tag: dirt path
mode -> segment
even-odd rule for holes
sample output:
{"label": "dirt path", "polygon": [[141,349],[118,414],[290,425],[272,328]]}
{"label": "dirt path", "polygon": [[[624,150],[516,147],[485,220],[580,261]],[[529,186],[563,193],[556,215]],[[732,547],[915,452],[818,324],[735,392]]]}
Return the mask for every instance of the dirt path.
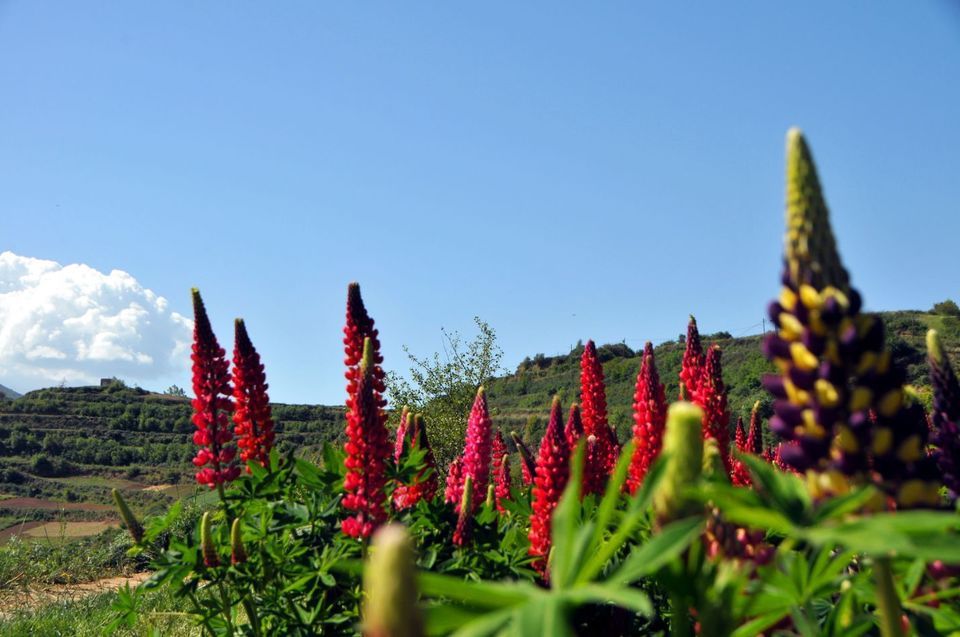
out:
{"label": "dirt path", "polygon": [[96,581],[65,585],[52,585],[0,591],[0,619],[4,619],[17,611],[31,610],[55,602],[75,601],[83,598],[101,593],[115,591],[126,585],[133,587],[142,582],[150,576],[150,572],[142,572],[127,576],[119,576],[101,579]]}

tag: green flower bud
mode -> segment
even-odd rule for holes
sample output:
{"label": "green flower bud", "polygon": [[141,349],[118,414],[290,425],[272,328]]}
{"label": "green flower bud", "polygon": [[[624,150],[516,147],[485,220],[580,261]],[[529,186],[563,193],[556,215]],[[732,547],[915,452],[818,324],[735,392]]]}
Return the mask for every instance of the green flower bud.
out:
{"label": "green flower bud", "polygon": [[231,528],[231,564],[237,565],[247,561],[248,558],[242,538],[242,529],[241,520],[238,518],[233,521]]}
{"label": "green flower bud", "polygon": [[112,495],[119,512],[120,516],[132,538],[135,543],[139,544],[143,538],[144,530],[123,498],[118,489],[114,488],[112,491]]}
{"label": "green flower bud", "polygon": [[400,524],[391,524],[383,527],[374,534],[370,552],[364,569],[363,582],[365,595],[363,613],[363,636],[368,637],[422,637],[424,632],[423,622],[418,604],[413,543],[406,529]]}
{"label": "green flower bud", "polygon": [[218,552],[212,536],[211,523],[211,512],[207,511],[202,515],[200,528],[201,534],[201,552],[205,566],[212,568],[218,567],[220,563]]}
{"label": "green flower bud", "polygon": [[699,505],[686,502],[681,496],[681,491],[699,481],[703,466],[703,441],[701,432],[703,413],[698,406],[686,402],[678,402],[669,406],[662,451],[667,457],[664,475],[654,495],[654,506],[659,522],[665,523],[696,511]]}

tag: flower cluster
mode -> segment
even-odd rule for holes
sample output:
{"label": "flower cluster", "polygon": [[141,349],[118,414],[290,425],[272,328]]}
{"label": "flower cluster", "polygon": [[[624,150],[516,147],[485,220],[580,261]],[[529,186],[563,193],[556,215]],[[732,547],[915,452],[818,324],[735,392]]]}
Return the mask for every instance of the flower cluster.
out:
{"label": "flower cluster", "polygon": [[[740,454],[750,454],[765,458],[768,462],[772,460],[763,450],[761,425],[759,415],[760,401],[756,401],[752,409],[749,427],[745,429],[742,418],[738,418],[736,432],[735,445]],[[732,460],[731,480],[735,486],[748,486],[752,484],[749,469],[740,459]]]}
{"label": "flower cluster", "polygon": [[712,438],[716,440],[723,464],[729,474],[731,470],[731,465],[729,451],[730,442],[729,435],[729,419],[730,415],[727,406],[727,391],[722,378],[721,351],[718,345],[713,345],[707,352],[697,388],[693,395],[693,402],[702,408],[704,413],[703,434],[704,438]]}
{"label": "flower cluster", "polygon": [[435,458],[427,436],[425,421],[421,415],[417,414],[412,420],[412,424],[408,426],[408,447],[411,451],[420,450],[424,451],[423,469],[419,471],[410,484],[397,484],[393,494],[393,504],[398,511],[413,507],[421,500],[432,500],[438,488],[437,470]]}
{"label": "flower cluster", "polygon": [[406,445],[409,431],[409,421],[410,415],[408,406],[404,406],[402,410],[399,422],[395,434],[394,457],[394,464],[399,465]]}
{"label": "flower cluster", "polygon": [[652,344],[648,341],[645,345],[643,353],[641,367],[637,377],[633,406],[633,435],[635,443],[635,450],[631,462],[627,484],[631,495],[637,491],[650,467],[661,451],[667,410],[664,386],[660,381]]}
{"label": "flower cluster", "polygon": [[851,284],[839,257],[812,158],[802,135],[795,129],[788,134],[787,175],[787,230],[781,294],[768,311],[778,331],[764,338],[764,352],[781,373],[764,378],[764,384],[776,399],[770,428],[790,444],[781,447],[782,460],[795,470],[809,472],[815,495],[846,492],[851,483],[876,481],[903,507],[938,505],[939,500],[935,466],[924,453],[927,432],[921,410],[905,396],[902,371],[895,366],[884,344],[884,328],[878,317],[861,313],[861,297]]}
{"label": "flower cluster", "polygon": [[492,445],[492,422],[489,416],[485,388],[479,387],[467,424],[465,447],[463,454],[461,480],[466,484],[466,478],[470,477],[473,491],[469,500],[473,509],[469,512],[473,514],[485,497],[490,476]]}
{"label": "flower cluster", "polygon": [[194,313],[194,340],[191,357],[194,398],[191,403],[194,411],[193,422],[196,428],[193,438],[194,443],[200,447],[193,461],[194,465],[201,468],[195,477],[198,483],[214,488],[237,478],[241,471],[235,460],[236,447],[232,445],[234,434],[229,417],[234,407],[231,397],[232,390],[225,350],[221,348],[214,334],[199,291],[194,287],[192,294]]}
{"label": "flower cluster", "polygon": [[503,502],[511,499],[511,484],[512,480],[510,470],[509,454],[504,453],[497,468],[495,482],[496,509],[501,513],[505,512]]}
{"label": "flower cluster", "polygon": [[449,463],[445,484],[444,501],[448,504],[455,504],[459,503],[462,493],[462,457],[458,457]]}
{"label": "flower cluster", "polygon": [[551,518],[569,479],[569,470],[570,450],[563,432],[560,399],[555,397],[552,404],[550,418],[538,452],[534,485],[532,492],[533,500],[529,534],[530,546],[529,553],[536,557],[533,567],[547,580],[547,559],[551,544]]}
{"label": "flower cluster", "polygon": [[685,341],[685,350],[682,358],[680,375],[681,387],[680,400],[692,400],[698,390],[705,362],[705,358],[695,317],[691,315],[689,319]]}
{"label": "flower cluster", "polygon": [[619,453],[619,444],[615,431],[608,425],[606,398],[603,368],[597,354],[594,342],[588,339],[581,357],[581,405],[584,436],[594,437],[595,441],[588,444],[584,486],[584,493],[599,493],[616,464]]}
{"label": "flower cluster", "polygon": [[356,395],[351,398],[347,418],[347,435],[345,464],[347,471],[344,483],[345,496],[342,501],[343,507],[354,514],[343,520],[342,527],[345,534],[355,538],[368,538],[374,530],[386,521],[386,465],[390,452],[385,412],[381,409],[377,391],[378,382],[375,375],[374,343],[372,338],[366,337],[356,385]]}
{"label": "flower cluster", "polygon": [[361,296],[359,284],[355,282],[348,284],[346,312],[346,321],[344,329],[345,363],[346,367],[345,376],[347,380],[348,410],[351,397],[356,396],[360,373],[359,366],[364,353],[364,342],[367,337],[371,339],[373,359],[371,373],[375,398],[379,407],[383,408],[386,403],[381,397],[385,390],[384,381],[385,374],[381,366],[383,361],[380,351],[378,332],[374,327],[374,321],[368,314]]}
{"label": "flower cluster", "polygon": [[955,500],[960,494],[960,384],[943,349],[936,331],[930,330],[927,336],[928,358],[933,395],[932,424],[935,430],[934,441],[937,447],[936,458],[944,483],[951,494],[951,500]]}
{"label": "flower cluster", "polygon": [[571,450],[574,449],[584,435],[584,429],[580,409],[578,403],[573,403],[570,408],[567,422],[564,428],[564,435]]}
{"label": "flower cluster", "polygon": [[250,340],[243,320],[238,318],[235,322],[235,345],[233,361],[233,392],[236,408],[233,417],[240,457],[243,462],[254,461],[265,467],[269,465],[269,454],[274,442],[275,436],[264,368],[259,355]]}

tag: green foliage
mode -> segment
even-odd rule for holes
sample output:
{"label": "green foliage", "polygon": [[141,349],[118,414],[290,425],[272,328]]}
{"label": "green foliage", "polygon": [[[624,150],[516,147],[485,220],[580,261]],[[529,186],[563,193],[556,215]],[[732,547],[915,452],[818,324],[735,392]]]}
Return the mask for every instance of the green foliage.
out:
{"label": "green foliage", "polygon": [[960,307],[957,303],[950,299],[948,299],[933,305],[931,312],[935,314],[939,314],[957,317],[960,317]]}
{"label": "green foliage", "polygon": [[497,344],[495,330],[478,317],[474,318],[478,333],[472,340],[465,342],[459,333],[441,329],[443,353],[436,352],[431,357],[419,357],[404,347],[410,361],[409,380],[395,373],[388,373],[387,384],[390,401],[395,407],[408,406],[415,412],[423,414],[427,423],[428,435],[440,466],[445,466],[459,453],[463,443],[467,419],[478,388],[486,384],[500,371],[501,350]]}

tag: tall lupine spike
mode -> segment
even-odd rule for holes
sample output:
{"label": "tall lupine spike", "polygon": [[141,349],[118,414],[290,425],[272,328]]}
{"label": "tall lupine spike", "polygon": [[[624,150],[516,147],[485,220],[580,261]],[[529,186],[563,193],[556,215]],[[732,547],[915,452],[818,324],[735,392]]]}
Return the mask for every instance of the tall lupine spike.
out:
{"label": "tall lupine spike", "polygon": [[459,546],[463,546],[469,541],[474,508],[473,495],[474,491],[473,486],[473,477],[467,474],[463,479],[462,495],[457,507],[458,513],[458,517],[454,531],[453,538],[454,545]]}
{"label": "tall lupine spike", "polygon": [[243,563],[247,561],[248,557],[242,538],[242,523],[240,518],[235,518],[231,526],[231,564],[235,566]]}
{"label": "tall lupine spike", "polygon": [[641,484],[648,470],[661,451],[667,409],[664,386],[660,381],[652,345],[649,341],[645,344],[640,371],[637,377],[633,408],[633,436],[635,443],[635,449],[630,468],[627,484],[630,493],[634,494]]}
{"label": "tall lupine spike", "polygon": [[701,407],[704,413],[703,434],[704,438],[713,438],[717,440],[720,454],[728,473],[732,470],[729,451],[730,444],[729,425],[729,412],[727,408],[727,393],[722,376],[721,353],[719,346],[715,345],[708,350],[702,371],[700,384],[698,390],[694,395],[694,403]]}
{"label": "tall lupine spike", "polygon": [[505,513],[503,502],[511,499],[511,478],[509,458],[509,454],[504,454],[501,459],[497,472],[495,486],[496,506],[499,513]]}
{"label": "tall lupine spike", "polygon": [[200,448],[192,463],[201,469],[196,475],[197,482],[211,488],[218,487],[238,477],[240,470],[235,461],[236,447],[232,444],[234,434],[229,416],[233,410],[232,391],[225,349],[221,348],[214,334],[199,291],[193,287],[192,296],[195,320],[194,327],[194,341],[191,354],[194,398],[192,404],[194,411],[193,422],[196,427],[193,440]]}
{"label": "tall lupine spike", "polygon": [[490,476],[492,445],[492,423],[488,411],[486,393],[484,387],[479,387],[467,424],[466,436],[462,468],[462,478],[465,482],[467,476],[472,477],[473,492],[471,496],[471,505],[475,508],[479,507],[485,496]]}
{"label": "tall lupine spike", "polygon": [[955,500],[960,494],[960,386],[949,359],[943,349],[938,334],[935,330],[929,330],[926,337],[931,384],[933,389],[933,406],[931,419],[934,430],[934,444],[938,447],[935,456],[945,484],[950,492],[951,500]]}
{"label": "tall lupine spike", "polygon": [[522,439],[516,431],[511,431],[510,436],[514,443],[520,456],[521,464],[521,473],[524,486],[532,484],[534,479],[536,462],[531,453]]}
{"label": "tall lupine spike", "polygon": [[701,432],[703,416],[703,411],[695,405],[687,402],[677,402],[669,407],[665,429],[663,451],[667,456],[664,474],[653,497],[653,501],[658,523],[662,525],[696,511],[701,505],[691,502],[683,497],[684,490],[697,483],[700,478],[703,464],[704,444]]}
{"label": "tall lupine spike", "polygon": [[839,257],[812,157],[800,131],[792,129],[787,136],[787,193],[785,255],[781,294],[768,310],[778,332],[768,335],[763,342],[764,353],[779,368],[780,375],[765,377],[764,384],[775,398],[771,429],[788,443],[780,448],[782,461],[799,471],[806,471],[815,497],[845,492],[853,484],[875,481],[889,494],[895,496],[899,507],[935,506],[939,503],[936,467],[922,452],[927,434],[923,417],[905,396],[903,372],[895,366],[884,344],[884,328],[878,317],[861,313],[861,297],[852,285]]}
{"label": "tall lupine spike", "polygon": [[444,499],[445,503],[456,505],[459,501],[462,494],[462,457],[456,457],[449,465],[445,485]]}
{"label": "tall lupine spike", "polygon": [[[264,467],[269,466],[269,455],[275,439],[274,426],[263,364],[249,337],[243,319],[235,319],[235,344],[233,362],[233,383],[236,408],[233,418],[241,462],[255,461]],[[247,466],[248,474],[251,469]]]}
{"label": "tall lupine spike", "polygon": [[394,460],[395,464],[400,465],[404,449],[407,442],[410,415],[408,406],[403,406],[398,426],[395,433],[394,456]]}
{"label": "tall lupine spike", "polygon": [[421,500],[432,500],[435,496],[438,486],[437,470],[435,458],[427,436],[425,423],[422,415],[418,414],[412,418],[413,423],[409,427],[410,432],[407,437],[411,440],[410,446],[411,450],[425,450],[424,468],[419,472],[410,485],[397,485],[393,495],[394,506],[398,511],[415,506]]}
{"label": "tall lupine spike", "polygon": [[371,549],[364,567],[363,580],[364,593],[363,597],[362,634],[366,637],[423,637],[425,633],[423,617],[419,608],[414,546],[411,537],[405,528],[398,524],[391,524],[382,528],[374,535]]}
{"label": "tall lupine spike", "polygon": [[695,317],[690,314],[685,342],[685,350],[683,355],[680,374],[681,388],[680,400],[692,400],[698,391],[702,373],[706,359],[703,349]]}
{"label": "tall lupine spike", "polygon": [[601,494],[604,490],[608,476],[605,470],[606,446],[594,435],[585,436],[586,444],[583,477],[581,492],[581,498],[589,494]]}
{"label": "tall lupine spike", "polygon": [[747,432],[746,432],[742,416],[738,416],[737,423],[735,429],[735,445],[738,451],[745,452],[747,445]]}
{"label": "tall lupine spike", "polygon": [[118,489],[114,488],[112,491],[112,496],[121,518],[135,544],[140,544],[143,538],[144,532],[143,528],[129,507]]}
{"label": "tall lupine spike", "polygon": [[377,395],[377,380],[374,375],[376,363],[373,339],[366,337],[356,389],[357,393],[347,414],[347,435],[345,464],[347,472],[344,482],[345,493],[342,502],[345,509],[354,513],[343,520],[342,529],[350,537],[366,539],[386,520],[386,465],[390,452],[385,414],[381,408]]}
{"label": "tall lupine spike", "polygon": [[576,402],[571,405],[567,421],[564,430],[564,434],[570,448],[573,449],[579,441],[584,435],[584,429],[581,416],[580,407]]}
{"label": "tall lupine spike", "polygon": [[212,512],[208,511],[203,513],[200,526],[201,544],[201,552],[205,567],[214,568],[220,566],[220,561],[218,551],[214,541],[211,527],[212,521]]}
{"label": "tall lupine spike", "polygon": [[372,356],[371,371],[374,393],[378,404],[381,408],[386,405],[381,395],[385,392],[384,379],[385,375],[382,367],[383,359],[380,353],[380,343],[378,339],[378,331],[374,327],[374,321],[368,314],[361,296],[359,283],[353,282],[348,285],[346,312],[346,322],[343,330],[344,334],[345,357],[344,362],[347,368],[345,374],[347,381],[347,406],[349,410],[351,398],[356,395],[360,372],[360,364],[364,354],[365,339],[370,337],[372,345]]}
{"label": "tall lupine spike", "polygon": [[547,428],[540,445],[536,467],[535,483],[532,492],[532,510],[529,535],[530,543],[529,554],[537,557],[532,565],[546,581],[547,577],[547,563],[551,542],[551,518],[569,479],[570,450],[563,432],[560,399],[555,397],[552,404],[551,413]]}
{"label": "tall lupine spike", "polygon": [[764,452],[763,444],[762,423],[759,415],[760,405],[760,400],[754,402],[751,412],[746,447],[746,452],[759,456],[763,456]]}
{"label": "tall lupine spike", "polygon": [[603,478],[595,482],[599,485],[599,491],[584,491],[599,493],[616,463],[616,456],[618,451],[614,433],[607,422],[607,407],[603,367],[597,355],[595,343],[588,339],[581,357],[581,410],[584,433],[587,437],[592,436],[596,438],[596,448],[592,459],[588,453],[586,472],[592,471]]}

